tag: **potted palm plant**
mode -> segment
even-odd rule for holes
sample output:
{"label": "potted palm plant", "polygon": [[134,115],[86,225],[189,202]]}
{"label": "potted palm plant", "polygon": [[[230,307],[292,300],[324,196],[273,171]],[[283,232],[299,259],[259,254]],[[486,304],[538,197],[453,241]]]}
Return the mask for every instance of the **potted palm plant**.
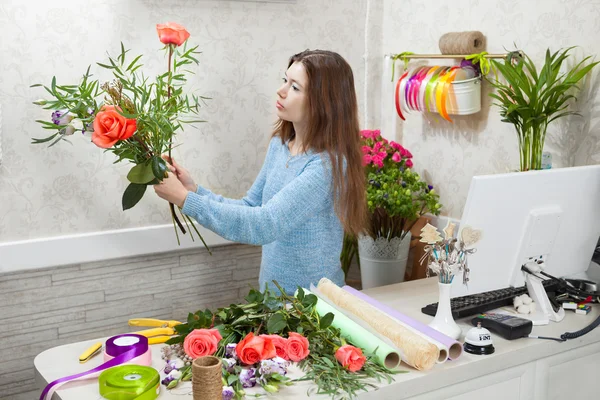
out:
{"label": "potted palm plant", "polygon": [[380,131],[362,130],[361,134],[363,142],[363,161],[367,178],[367,197],[369,218],[365,234],[355,238],[345,236],[341,257],[342,267],[346,273],[354,256],[358,254],[363,289],[400,282],[404,277],[410,242],[410,230],[420,217],[428,212],[438,216],[442,206],[439,202],[439,196],[432,187],[422,180],[418,174],[412,170],[412,154],[400,144],[388,141],[380,135]]}
{"label": "potted palm plant", "polygon": [[562,71],[563,65],[569,57],[572,47],[552,53],[547,49],[544,64],[539,72],[533,62],[529,57],[518,52],[509,53],[503,61],[491,60],[492,64],[503,77],[505,82],[501,81],[497,78],[488,80],[497,91],[489,95],[497,100],[496,104],[501,110],[502,121],[511,123],[515,126],[519,142],[520,160],[520,171],[542,169],[542,154],[548,125],[560,118],[578,113],[569,110],[569,100],[576,98],[572,91],[577,85],[592,69],[598,62],[586,64],[590,57],[587,57],[566,72]]}

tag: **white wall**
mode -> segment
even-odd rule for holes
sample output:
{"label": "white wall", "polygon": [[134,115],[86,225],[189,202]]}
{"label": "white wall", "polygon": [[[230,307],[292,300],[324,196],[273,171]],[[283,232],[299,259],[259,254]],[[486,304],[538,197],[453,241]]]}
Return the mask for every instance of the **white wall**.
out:
{"label": "white wall", "polygon": [[[600,29],[600,0],[565,1],[561,0],[538,0],[532,1],[498,0],[448,1],[384,0],[381,54],[409,51],[416,53],[439,53],[438,40],[446,32],[479,30],[487,37],[487,52],[498,53],[514,49],[514,45],[528,53],[540,67],[547,47],[555,51],[562,47],[581,46],[573,52],[579,61],[582,55],[600,55],[600,43],[598,33]],[[474,116],[457,117],[453,124],[445,122],[440,118],[436,121],[426,120],[418,114],[412,114],[402,123],[393,111],[393,100],[384,93],[379,122],[385,134],[396,131],[396,138],[408,147],[415,157],[415,169],[425,174],[441,194],[443,214],[460,219],[472,176],[517,170],[519,161],[516,134],[511,125],[501,122],[497,107],[491,105],[487,83],[484,90],[482,111]],[[559,167],[587,164],[600,163],[600,94],[598,90],[600,79],[594,78],[586,86],[576,106],[584,118],[569,118],[550,126],[545,148],[553,154],[553,165]],[[384,84],[384,91],[390,89],[389,76],[382,76],[379,82]],[[368,107],[375,115],[377,106]],[[433,60],[424,60],[430,65],[435,65]],[[374,117],[373,127],[378,124]],[[594,75],[598,76],[598,67]],[[373,97],[370,91],[369,100]]]}
{"label": "white wall", "polygon": [[[7,247],[20,241],[18,253],[30,260],[37,247],[29,247],[29,240],[59,238],[80,235],[100,235],[98,248],[112,246],[110,231],[164,226],[164,239],[169,241],[171,249],[177,249],[167,204],[150,190],[136,207],[125,212],[121,211],[121,196],[128,183],[125,177],[130,165],[112,165],[114,158],[80,137],[73,137],[73,146],[65,143],[49,148],[29,144],[32,137],[40,137],[46,132],[33,120],[50,118],[50,114],[30,102],[45,95],[43,90],[28,88],[33,83],[49,84],[54,74],[60,84],[77,83],[89,64],[101,78],[108,78],[107,72],[95,66],[95,62],[106,62],[106,51],[116,55],[121,41],[136,54],[144,54],[145,69],[150,76],[163,71],[166,65],[155,30],[155,23],[174,21],[187,27],[191,34],[190,43],[197,44],[203,53],[189,86],[212,98],[200,116],[209,121],[180,135],[181,147],[174,153],[197,177],[198,182],[229,197],[240,197],[249,188],[262,164],[275,116],[275,94],[291,55],[308,48],[332,49],[343,55],[353,67],[359,98],[364,101],[365,0],[346,2],[326,0],[303,0],[283,2],[197,1],[119,0],[42,2],[10,0],[0,2],[0,17],[2,52],[0,59],[0,102],[2,109],[2,162],[0,166],[0,271],[9,264]],[[63,253],[69,249],[68,244],[56,250]],[[90,260],[78,258],[74,262]]]}

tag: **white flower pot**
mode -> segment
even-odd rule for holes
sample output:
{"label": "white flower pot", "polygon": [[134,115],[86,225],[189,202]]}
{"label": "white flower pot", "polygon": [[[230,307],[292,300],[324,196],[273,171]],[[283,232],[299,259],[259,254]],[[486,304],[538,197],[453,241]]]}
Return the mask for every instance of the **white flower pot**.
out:
{"label": "white flower pot", "polygon": [[402,282],[404,278],[410,245],[411,236],[409,232],[404,239],[397,238],[393,238],[389,241],[384,238],[379,238],[375,240],[368,236],[359,236],[358,242],[360,266],[362,289],[367,289]]}

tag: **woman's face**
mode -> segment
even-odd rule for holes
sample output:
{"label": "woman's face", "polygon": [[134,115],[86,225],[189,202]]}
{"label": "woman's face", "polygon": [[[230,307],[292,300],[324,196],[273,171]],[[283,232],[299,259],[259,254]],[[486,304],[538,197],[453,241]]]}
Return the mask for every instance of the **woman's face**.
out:
{"label": "woman's face", "polygon": [[295,62],[286,71],[282,86],[277,91],[277,95],[278,99],[276,105],[277,111],[277,115],[280,119],[294,123],[304,123],[307,113],[307,91],[308,78],[304,67],[301,63]]}

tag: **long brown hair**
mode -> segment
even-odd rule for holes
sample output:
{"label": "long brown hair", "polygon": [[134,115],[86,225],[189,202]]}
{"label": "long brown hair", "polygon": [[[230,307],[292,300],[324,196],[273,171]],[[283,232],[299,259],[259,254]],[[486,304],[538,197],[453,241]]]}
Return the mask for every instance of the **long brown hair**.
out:
{"label": "long brown hair", "polygon": [[[363,232],[367,218],[365,177],[361,149],[357,101],[352,70],[344,58],[335,52],[320,50],[307,50],[291,56],[287,68],[296,62],[301,63],[305,69],[308,78],[307,89],[308,119],[307,130],[303,139],[303,151],[310,149],[319,152],[328,152],[332,165],[333,190],[335,210],[346,232],[353,235]],[[279,119],[276,123],[273,136],[280,136],[283,143],[294,138],[295,134],[292,122]],[[347,165],[344,172],[344,161]]]}

